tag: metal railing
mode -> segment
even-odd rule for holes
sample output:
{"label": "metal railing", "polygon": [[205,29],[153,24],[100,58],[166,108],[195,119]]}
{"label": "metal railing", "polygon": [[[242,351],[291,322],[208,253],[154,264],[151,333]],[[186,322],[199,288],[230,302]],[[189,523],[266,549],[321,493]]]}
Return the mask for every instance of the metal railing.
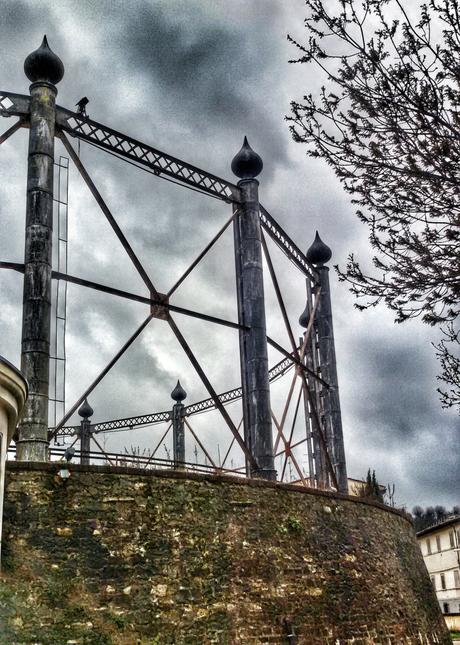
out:
{"label": "metal railing", "polygon": [[[221,474],[246,477],[246,475],[244,467],[233,469],[214,466],[206,463],[190,462],[178,462],[173,460],[160,458],[154,456],[112,452],[88,451],[83,453],[79,450],[75,450],[70,461],[65,460],[65,455],[68,449],[62,448],[54,447],[49,449],[49,453],[50,461],[59,463],[70,468],[75,465],[79,464],[82,455],[89,458],[90,464],[95,465],[105,465],[118,468],[134,468],[148,470],[178,470],[208,474]],[[15,461],[15,447],[9,447],[7,455],[8,461]]]}

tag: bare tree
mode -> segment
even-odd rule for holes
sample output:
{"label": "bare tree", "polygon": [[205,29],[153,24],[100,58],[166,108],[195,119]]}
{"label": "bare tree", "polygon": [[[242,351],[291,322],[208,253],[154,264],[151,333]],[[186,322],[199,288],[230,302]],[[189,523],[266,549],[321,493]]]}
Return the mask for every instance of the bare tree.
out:
{"label": "bare tree", "polygon": [[443,407],[460,406],[460,357],[454,353],[456,348],[460,345],[460,330],[456,330],[450,321],[444,330],[442,328],[443,337],[438,344],[434,344],[435,350],[441,366],[441,373],[437,378],[446,385],[442,388],[437,388]]}
{"label": "bare tree", "polygon": [[451,510],[447,509],[443,505],[438,505],[434,507],[427,507],[425,510],[421,507],[417,505],[412,510],[412,515],[416,531],[419,531],[430,526],[440,523],[447,519],[458,515],[460,510],[458,506],[453,506]]}
{"label": "bare tree", "polygon": [[369,228],[375,270],[368,272],[363,270],[354,255],[350,255],[345,269],[338,269],[340,279],[348,282],[357,299],[356,308],[365,309],[383,301],[394,312],[396,323],[419,316],[427,324],[442,326],[448,336],[437,347],[442,369],[441,378],[450,386],[440,394],[444,406],[456,405],[460,402],[459,369],[459,338],[454,326],[459,317],[460,275],[459,241],[460,237],[460,134],[460,0],[431,0],[419,7],[415,18],[407,12],[408,3],[397,0],[306,0],[308,40],[303,44],[288,36],[299,52],[299,58],[290,62],[316,65],[324,77],[324,85],[316,97],[309,94],[291,104],[290,129],[295,140],[307,144],[309,155],[323,159],[331,166],[358,208],[357,215]]}

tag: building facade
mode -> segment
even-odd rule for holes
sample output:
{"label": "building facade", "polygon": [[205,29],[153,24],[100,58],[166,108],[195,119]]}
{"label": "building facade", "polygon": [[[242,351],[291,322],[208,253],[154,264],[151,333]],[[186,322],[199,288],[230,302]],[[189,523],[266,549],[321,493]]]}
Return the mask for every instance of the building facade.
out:
{"label": "building facade", "polygon": [[460,625],[460,516],[458,515],[416,533],[422,553],[426,565],[442,611],[450,628],[457,629]]}

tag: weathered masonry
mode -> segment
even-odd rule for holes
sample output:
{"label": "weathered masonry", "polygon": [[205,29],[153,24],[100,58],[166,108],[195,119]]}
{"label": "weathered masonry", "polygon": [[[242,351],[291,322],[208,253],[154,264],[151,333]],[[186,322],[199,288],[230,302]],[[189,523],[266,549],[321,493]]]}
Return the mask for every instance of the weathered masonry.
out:
{"label": "weathered masonry", "polygon": [[398,512],[349,497],[277,483],[176,472],[163,473],[90,466],[73,466],[67,482],[56,476],[59,464],[10,463],[8,467],[4,527],[4,570],[0,585],[0,645],[37,642],[58,645],[68,642],[113,645],[289,644],[306,645],[447,645],[450,641],[410,522]]}

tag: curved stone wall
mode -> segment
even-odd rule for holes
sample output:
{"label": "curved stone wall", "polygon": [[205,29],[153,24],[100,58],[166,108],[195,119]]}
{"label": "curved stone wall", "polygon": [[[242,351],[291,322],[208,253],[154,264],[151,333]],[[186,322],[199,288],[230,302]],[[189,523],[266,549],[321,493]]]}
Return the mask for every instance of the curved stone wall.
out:
{"label": "curved stone wall", "polygon": [[348,497],[300,490],[291,486],[204,476],[187,477],[184,473],[157,473],[96,467],[71,466],[71,476],[66,482],[56,477],[56,464],[9,464],[4,523],[4,569],[0,586],[0,625],[5,626],[1,642],[9,645],[21,643],[104,645],[233,644],[291,643],[316,645],[450,643],[410,522],[398,513]]}

